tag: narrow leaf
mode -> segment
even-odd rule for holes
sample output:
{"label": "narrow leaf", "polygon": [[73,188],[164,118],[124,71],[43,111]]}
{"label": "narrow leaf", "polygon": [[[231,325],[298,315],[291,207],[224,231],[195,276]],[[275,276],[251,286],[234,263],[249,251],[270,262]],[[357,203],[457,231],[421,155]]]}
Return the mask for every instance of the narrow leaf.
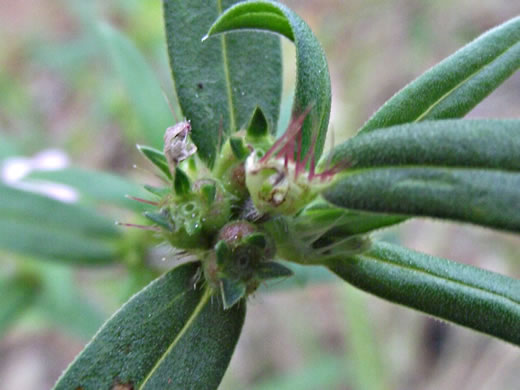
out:
{"label": "narrow leaf", "polygon": [[0,184],[0,221],[9,218],[51,228],[65,228],[71,233],[75,232],[92,236],[107,238],[118,236],[119,232],[116,228],[113,221],[102,216],[93,208],[75,204],[68,204],[43,196],[33,193],[20,190]]}
{"label": "narrow leaf", "polygon": [[232,254],[231,249],[228,244],[223,240],[219,240],[215,246],[215,250],[217,259],[217,263],[220,267],[224,265],[232,258]]}
{"label": "narrow leaf", "polygon": [[95,209],[75,204],[67,204],[39,195],[0,185],[0,248],[20,254],[41,257],[52,260],[64,260],[77,263],[92,264],[110,263],[117,258],[118,253],[115,239],[119,238],[120,231],[116,229],[114,222],[99,215]]}
{"label": "narrow leaf", "polygon": [[393,302],[410,307],[440,318],[499,338],[520,346],[520,333],[517,328],[520,321],[520,281],[474,267],[419,253],[398,246],[385,243],[374,243],[372,248],[365,253],[348,258],[332,260],[328,267],[347,282],[363,290]]}
{"label": "narrow leaf", "polygon": [[231,149],[233,153],[233,154],[239,161],[243,161],[249,156],[250,152],[250,151],[246,146],[244,143],[242,138],[232,136],[229,140],[230,142]]}
{"label": "narrow leaf", "polygon": [[449,219],[483,225],[499,229],[520,231],[520,174],[482,169],[432,168],[377,168],[358,171],[346,177],[323,195],[333,204],[351,209],[414,216],[429,216]]}
{"label": "narrow leaf", "polygon": [[322,266],[310,265],[302,265],[291,262],[283,261],[284,266],[291,270],[292,276],[288,278],[278,280],[274,283],[271,283],[267,285],[263,284],[260,287],[260,291],[265,291],[269,292],[297,288],[302,288],[311,285],[330,284],[338,281],[338,277],[328,269]]}
{"label": "narrow leaf", "polygon": [[286,278],[292,276],[293,272],[288,268],[281,264],[276,262],[265,262],[260,264],[256,270],[255,275],[258,278],[262,280],[266,280],[280,278]]}
{"label": "narrow leaf", "polygon": [[216,187],[215,183],[209,183],[211,184],[206,184],[201,187],[201,194],[203,195],[208,206],[211,206],[215,200],[216,196]]}
{"label": "narrow leaf", "polygon": [[359,235],[396,224],[405,220],[407,218],[394,215],[389,215],[359,211],[348,210],[334,205],[320,198],[303,210],[296,220],[296,230],[302,234],[306,233],[315,232],[323,235],[325,231],[329,237],[343,238],[347,236]]}
{"label": "narrow leaf", "polygon": [[169,388],[216,389],[226,369],[241,330],[245,312],[244,305],[238,305],[225,312],[219,299],[212,299],[208,291],[192,287],[199,263],[190,263],[181,266],[163,275],[135,296],[108,320],[98,333],[62,376],[54,389],[87,389],[112,388],[118,385],[136,389],[164,389]]}
{"label": "narrow leaf", "polygon": [[322,195],[330,202],[338,206],[361,211],[386,213],[407,216],[417,215],[438,217],[479,224],[501,229],[520,231],[520,131],[520,120],[447,120],[397,126],[360,135],[354,137],[335,150],[334,157],[336,161],[347,160],[352,162],[350,168]]}
{"label": "narrow leaf", "polygon": [[65,225],[61,228],[56,228],[45,224],[28,221],[23,221],[3,216],[0,219],[0,248],[15,253],[52,260],[60,260],[72,264],[92,265],[107,264],[116,261],[119,253],[115,241],[108,241],[92,237],[72,231]]}
{"label": "narrow leaf", "polygon": [[424,120],[456,118],[461,117],[466,114],[510,76],[520,68],[520,17],[515,17],[507,22],[488,31],[475,40],[459,50],[406,86],[389,100],[365,123],[359,132],[366,132],[399,124]]}
{"label": "narrow leaf", "polygon": [[143,209],[143,205],[125,197],[125,195],[130,195],[138,197],[146,197],[146,194],[140,186],[120,176],[114,174],[98,171],[88,170],[77,168],[66,168],[66,169],[50,171],[37,171],[30,174],[27,179],[33,179],[49,181],[64,184],[72,187],[78,190],[83,200],[89,203],[102,202],[138,211]]}
{"label": "narrow leaf", "polygon": [[155,223],[159,226],[171,232],[173,231],[173,227],[168,219],[164,214],[160,213],[148,212],[144,212],[143,214],[146,218]]}
{"label": "narrow leaf", "polygon": [[244,242],[257,247],[261,249],[265,249],[267,245],[267,240],[266,236],[262,233],[258,232],[259,233],[253,233],[244,238]]}
{"label": "narrow leaf", "polygon": [[181,169],[177,166],[175,170],[174,187],[175,193],[179,196],[183,196],[188,194],[191,190],[191,185],[190,180],[186,173]]}
{"label": "narrow leaf", "polygon": [[250,33],[223,37],[200,42],[213,22],[223,10],[236,2],[236,0],[193,0],[188,2],[179,0],[164,0],[164,14],[170,63],[180,105],[185,116],[192,122],[192,138],[198,149],[198,154],[212,166],[221,132],[225,136],[245,127],[254,109],[259,106],[266,116],[270,128],[275,130],[278,119],[282,85],[281,52],[279,38],[262,34]]}
{"label": "narrow leaf", "polygon": [[221,290],[222,300],[224,305],[224,309],[227,310],[236,304],[245,296],[246,292],[246,286],[243,282],[239,281],[235,281],[225,278],[220,281],[221,285]]}
{"label": "narrow leaf", "polygon": [[269,133],[269,125],[265,116],[260,108],[256,107],[251,117],[247,126],[247,136],[250,138],[261,138],[267,136]]}
{"label": "narrow leaf", "polygon": [[162,198],[167,195],[171,193],[171,189],[167,187],[156,187],[148,185],[143,185],[144,189],[150,193],[160,198]]}
{"label": "narrow leaf", "polygon": [[320,156],[323,149],[328,126],[331,104],[331,88],[327,62],[323,49],[307,24],[289,8],[280,3],[272,1],[250,1],[237,4],[224,12],[209,29],[208,36],[243,29],[264,30],[280,34],[293,41],[296,47],[296,60],[297,66],[296,87],[292,111],[293,118],[299,115],[312,106],[312,108],[303,125],[302,150],[303,156],[309,149],[315,136],[316,138],[316,159]]}
{"label": "narrow leaf", "polygon": [[520,120],[507,120],[442,120],[394,126],[356,135],[335,148],[332,154],[331,164],[340,163],[348,163],[347,173],[363,168],[394,166],[421,166],[425,165],[459,167],[483,167],[491,169],[499,169],[507,171],[520,171]]}
{"label": "narrow leaf", "polygon": [[163,152],[154,148],[142,145],[137,145],[138,150],[153,164],[168,178],[172,180],[172,176],[166,159]]}

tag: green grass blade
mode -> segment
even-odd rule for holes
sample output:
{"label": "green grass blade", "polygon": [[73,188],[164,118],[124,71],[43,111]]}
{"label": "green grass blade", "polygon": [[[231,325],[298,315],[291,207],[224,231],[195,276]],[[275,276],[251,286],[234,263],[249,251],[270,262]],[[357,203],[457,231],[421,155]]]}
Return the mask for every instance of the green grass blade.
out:
{"label": "green grass blade", "polygon": [[199,155],[211,165],[215,159],[217,146],[221,133],[226,136],[246,126],[249,119],[257,106],[261,108],[267,119],[270,128],[274,133],[278,119],[282,85],[281,52],[279,37],[253,33],[231,35],[200,42],[213,22],[221,12],[236,2],[236,0],[165,0],[164,5],[164,14],[170,63],[180,105],[185,116],[191,121],[193,142],[197,145]]}
{"label": "green grass blade", "polygon": [[516,17],[490,30],[443,61],[406,86],[386,102],[360,129],[361,133],[404,123],[424,120],[458,118],[465,115],[504,81],[520,68],[520,17]]}
{"label": "green grass blade", "polygon": [[351,166],[334,184],[323,193],[325,199],[337,206],[360,211],[393,214],[404,216],[431,216],[478,224],[505,230],[520,231],[520,131],[520,120],[445,120],[403,125],[358,135],[336,149],[334,159],[352,161]]}
{"label": "green grass blade", "polygon": [[362,254],[343,259],[337,259],[329,263],[329,268],[347,282],[363,290],[395,303],[407,306],[431,315],[507,341],[520,346],[520,334],[519,330],[520,318],[520,281],[474,267],[415,252],[399,246],[378,242],[370,250]]}
{"label": "green grass blade", "polygon": [[296,60],[297,66],[296,87],[292,112],[292,116],[298,116],[308,108],[313,107],[303,125],[302,156],[306,153],[311,145],[314,137],[316,137],[316,158],[320,157],[324,144],[328,126],[331,104],[331,87],[328,66],[323,49],[306,23],[290,9],[282,4],[272,1],[252,1],[238,4],[227,10],[217,19],[208,32],[209,36],[221,33],[245,29],[262,30],[278,33],[293,41],[296,47]]}
{"label": "green grass blade", "polygon": [[194,389],[216,389],[229,362],[243,323],[245,311],[243,304],[225,312],[216,297],[211,297],[207,290],[193,288],[193,283],[199,264],[190,263],[181,266],[160,277],[135,296],[116,313],[107,322],[62,376],[55,386],[55,390],[82,388],[86,389],[111,388],[118,385],[141,389],[187,388]]}

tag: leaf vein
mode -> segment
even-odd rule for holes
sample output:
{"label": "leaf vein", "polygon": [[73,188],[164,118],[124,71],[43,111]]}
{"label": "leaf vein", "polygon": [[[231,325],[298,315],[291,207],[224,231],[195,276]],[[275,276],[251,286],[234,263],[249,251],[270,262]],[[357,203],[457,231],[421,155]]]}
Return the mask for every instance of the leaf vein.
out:
{"label": "leaf vein", "polygon": [[365,257],[378,261],[389,264],[389,265],[413,271],[438,279],[443,280],[466,287],[470,289],[478,290],[479,291],[502,298],[513,303],[514,304],[520,306],[520,299],[517,300],[502,293],[486,289],[486,288],[465,283],[463,281],[440,275],[427,271],[427,270],[411,266],[408,266],[394,262],[393,261],[376,256],[365,253],[360,256]]}
{"label": "leaf vein", "polygon": [[495,63],[502,57],[506,54],[518,44],[518,42],[506,49],[501,53],[497,56],[492,59],[487,63],[468,76],[443,95],[436,101],[431,105],[421,114],[412,122],[419,122],[424,118],[437,106],[454,92],[462,86],[469,80],[473,78],[487,68]]}
{"label": "leaf vein", "polygon": [[142,390],[158,368],[184,335],[187,331],[208,302],[211,295],[211,291],[208,287],[203,295],[201,300],[192,313],[188,320],[168,348],[162,355],[146,377],[143,381],[139,387],[139,390]]}

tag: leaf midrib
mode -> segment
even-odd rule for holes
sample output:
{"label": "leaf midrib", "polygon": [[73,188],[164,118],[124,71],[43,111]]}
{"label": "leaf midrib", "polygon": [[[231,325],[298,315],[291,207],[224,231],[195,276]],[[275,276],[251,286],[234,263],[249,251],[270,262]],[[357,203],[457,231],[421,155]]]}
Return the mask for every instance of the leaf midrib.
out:
{"label": "leaf midrib", "polygon": [[456,170],[467,171],[473,170],[474,171],[489,171],[495,173],[520,174],[520,170],[511,168],[493,167],[470,166],[448,165],[415,164],[414,164],[404,164],[400,165],[377,165],[359,168],[353,168],[343,172],[342,179],[352,175],[361,174],[368,171],[387,169],[433,169],[440,170],[440,169],[452,171]]}
{"label": "leaf midrib", "polygon": [[151,378],[155,372],[160,366],[164,360],[170,353],[191,326],[205,306],[208,302],[211,295],[212,294],[210,289],[206,288],[200,301],[181,330],[174,339],[170,345],[167,349],[162,355],[150,371],[141,384],[138,389],[140,390],[144,389],[144,387]]}
{"label": "leaf midrib", "polygon": [[472,289],[480,291],[490,295],[499,297],[508,301],[515,305],[520,306],[520,301],[501,293],[494,291],[489,290],[483,287],[468,284],[460,280],[450,278],[439,275],[424,269],[408,266],[385,259],[377,256],[365,253],[359,256],[361,257],[365,257],[370,259],[388,264],[391,266],[393,266],[407,270],[413,271],[422,274],[427,275],[433,278],[441,280],[446,281]]}
{"label": "leaf midrib", "polygon": [[[229,109],[230,127],[229,133],[231,134],[236,128],[236,120],[235,115],[236,115],[233,102],[233,98],[231,84],[231,80],[228,61],[227,56],[227,51],[226,36],[224,35],[220,37],[221,41],[222,50],[223,66],[225,78],[228,105]],[[222,0],[217,0],[217,5],[219,14],[221,14],[223,10],[222,7]]]}
{"label": "leaf midrib", "polygon": [[458,89],[468,81],[477,75],[497,61],[508,52],[516,46],[519,42],[515,42],[515,43],[507,48],[501,53],[498,56],[494,57],[487,63],[468,76],[439,98],[414,120],[413,122],[419,122],[425,117],[437,106],[454,92]]}
{"label": "leaf midrib", "polygon": [[[162,308],[162,310],[157,311],[153,316],[145,320],[144,324],[148,323],[154,320],[179,300],[185,296],[187,291],[183,291],[174,297],[169,303],[169,304]],[[104,359],[107,353],[111,350],[111,346],[107,343],[106,343],[98,354],[96,359],[93,360],[92,366],[96,366],[98,362]],[[111,320],[116,318],[121,311],[125,309],[129,302],[127,302],[106,321],[107,327]],[[105,328],[105,324],[97,332],[92,339],[91,344],[96,340],[97,336],[103,332]],[[81,353],[76,359],[76,360],[82,357]],[[85,351],[89,346],[88,344],[85,348]],[[73,366],[76,361],[75,361],[70,365]]]}

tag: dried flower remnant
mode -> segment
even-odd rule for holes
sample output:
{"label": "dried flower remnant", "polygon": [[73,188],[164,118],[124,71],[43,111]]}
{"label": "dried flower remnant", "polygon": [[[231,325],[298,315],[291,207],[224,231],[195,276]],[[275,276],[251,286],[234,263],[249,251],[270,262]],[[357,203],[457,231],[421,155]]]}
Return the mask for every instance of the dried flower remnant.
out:
{"label": "dried flower remnant", "polygon": [[190,141],[188,137],[191,130],[191,126],[190,121],[186,120],[167,128],[164,137],[164,154],[167,160],[171,174],[174,175],[175,169],[179,163],[185,160],[196,153],[197,147]]}

